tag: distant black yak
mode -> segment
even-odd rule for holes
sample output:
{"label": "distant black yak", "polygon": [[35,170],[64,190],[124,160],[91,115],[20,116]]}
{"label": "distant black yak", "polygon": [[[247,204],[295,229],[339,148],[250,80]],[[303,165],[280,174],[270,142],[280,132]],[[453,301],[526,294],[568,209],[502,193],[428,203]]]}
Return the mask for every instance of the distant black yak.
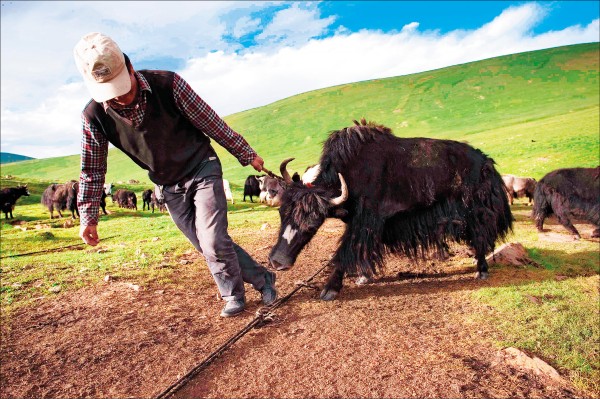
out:
{"label": "distant black yak", "polygon": [[538,182],[534,194],[534,206],[531,214],[535,220],[538,231],[543,231],[544,220],[551,215],[555,214],[559,222],[579,240],[580,234],[571,222],[570,218],[577,218],[588,221],[596,227],[591,237],[600,237],[600,166],[595,168],[570,168],[558,169],[548,173]]}
{"label": "distant black yak", "polygon": [[143,206],[143,210],[146,210],[146,205],[149,211],[150,210],[152,199],[152,197],[153,189],[146,189],[148,190],[144,190],[142,194]]}
{"label": "distant black yak", "polygon": [[137,210],[137,196],[133,191],[124,189],[118,189],[112,196],[112,200],[117,203],[120,208],[133,209]]}
{"label": "distant black yak", "polygon": [[400,138],[393,135],[390,129],[364,120],[354,126],[332,132],[324,145],[320,161],[320,172],[311,186],[292,181],[286,170],[281,171],[289,187],[283,195],[280,211],[281,225],[278,240],[270,252],[269,263],[281,271],[292,266],[300,252],[313,237],[327,217],[339,217],[347,224],[338,248],[331,261],[334,269],[320,295],[323,300],[335,299],[342,287],[342,280],[345,275],[356,274],[369,278],[383,266],[385,254],[401,253],[414,258],[424,257],[433,248],[443,253],[449,239],[469,245],[475,252],[478,278],[488,278],[488,266],[485,256],[495,248],[496,241],[504,238],[512,228],[513,219],[502,179],[494,166],[494,161],[478,150],[466,144],[454,141],[423,138]]}
{"label": "distant black yak", "polygon": [[79,214],[77,206],[77,198],[79,187],[79,183],[74,180],[72,180],[64,184],[58,184],[54,183],[49,185],[42,194],[41,203],[43,205],[49,210],[51,219],[54,217],[52,213],[56,210],[58,214],[62,219],[62,210],[70,210],[72,214],[72,218],[75,219]]}
{"label": "distant black yak", "polygon": [[254,196],[258,197],[260,195],[261,191],[259,184],[259,178],[264,175],[249,175],[245,181],[243,195],[243,201],[246,202],[246,196],[249,196],[251,202],[254,202],[253,199]]}
{"label": "distant black yak", "polygon": [[27,185],[21,185],[21,186],[5,188],[0,191],[0,209],[5,215],[5,219],[9,219],[8,218],[9,213],[11,220],[13,217],[13,211],[17,200],[22,196],[29,196],[30,194],[27,188]]}

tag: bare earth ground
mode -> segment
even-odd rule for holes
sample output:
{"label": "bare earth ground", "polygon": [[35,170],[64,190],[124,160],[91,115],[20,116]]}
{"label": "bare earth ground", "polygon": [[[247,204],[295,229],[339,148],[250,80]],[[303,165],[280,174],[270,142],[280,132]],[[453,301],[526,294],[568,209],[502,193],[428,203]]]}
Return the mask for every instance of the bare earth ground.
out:
{"label": "bare earth ground", "polygon": [[[174,395],[178,397],[229,398],[526,398],[565,398],[594,396],[577,390],[565,379],[557,380],[509,365],[498,357],[498,348],[492,345],[493,332],[490,327],[473,322],[470,316],[487,309],[469,298],[469,293],[482,286],[501,286],[534,279],[535,274],[518,267],[491,268],[490,279],[482,282],[473,280],[474,265],[463,247],[453,247],[454,256],[446,262],[432,260],[417,267],[402,257],[389,259],[386,271],[374,284],[359,287],[349,278],[337,301],[325,302],[317,298],[328,273],[327,269],[314,280],[319,289],[304,287],[278,309],[273,322],[249,332]],[[180,266],[178,281],[169,285],[149,285],[134,289],[135,281],[111,281],[46,300],[13,315],[10,329],[3,328],[0,398],[154,397],[175,382],[251,321],[260,305],[259,294],[247,285],[248,310],[240,317],[222,320],[218,315],[223,303],[217,299],[215,287],[202,259],[190,252],[191,264]],[[305,280],[326,263],[335,248],[343,226],[340,221],[328,220],[291,270],[277,273],[277,285],[281,296],[293,291],[296,281]],[[258,243],[244,247],[266,266],[269,243],[275,242],[276,228],[270,227]],[[547,224],[548,238],[570,240],[560,225]],[[426,272],[438,275],[411,279],[398,278],[398,272]],[[589,237],[591,230],[577,224],[583,236]]]}

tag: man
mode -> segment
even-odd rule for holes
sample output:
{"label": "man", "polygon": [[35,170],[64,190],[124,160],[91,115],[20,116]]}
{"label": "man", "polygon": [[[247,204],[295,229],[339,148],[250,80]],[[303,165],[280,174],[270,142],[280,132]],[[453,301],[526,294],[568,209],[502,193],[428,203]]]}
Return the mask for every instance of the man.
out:
{"label": "man", "polygon": [[274,273],[257,264],[248,253],[232,241],[227,232],[227,206],[223,186],[221,164],[210,142],[210,137],[228,150],[244,166],[251,164],[256,171],[261,171],[264,161],[250,146],[243,137],[231,129],[191,88],[178,74],[168,71],[134,70],[128,58],[112,39],[100,33],[91,33],[84,36],[74,48],[75,61],[93,98],[85,107],[82,114],[83,131],[81,161],[80,188],[78,199],[80,214],[80,235],[85,243],[94,246],[100,241],[97,231],[98,208],[107,168],[108,142],[121,150],[140,166],[148,171],[150,179],[155,183],[157,196],[162,196],[172,219],[197,250],[203,254],[225,304],[220,316],[228,317],[241,313],[245,306],[245,281],[261,292],[263,304],[268,305],[277,299]]}

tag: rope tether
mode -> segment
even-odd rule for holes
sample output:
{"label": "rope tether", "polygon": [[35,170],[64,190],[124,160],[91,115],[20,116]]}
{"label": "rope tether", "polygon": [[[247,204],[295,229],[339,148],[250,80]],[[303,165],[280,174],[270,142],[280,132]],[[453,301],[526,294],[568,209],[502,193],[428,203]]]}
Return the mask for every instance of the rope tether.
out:
{"label": "rope tether", "polygon": [[238,340],[253,328],[258,328],[273,320],[274,316],[273,310],[289,300],[295,293],[304,287],[311,287],[310,282],[314,278],[322,271],[326,268],[329,263],[328,262],[304,282],[297,283],[295,288],[287,295],[278,299],[271,304],[260,308],[256,313],[256,317],[243,328],[235,334],[200,363],[194,367],[185,375],[154,398],[159,399],[167,398],[171,396],[185,385],[203,369],[207,367],[213,361]]}
{"label": "rope tether", "polygon": [[[0,257],[0,259],[10,258],[17,257],[26,256],[44,253],[57,251],[59,250],[73,248],[85,245],[88,245],[84,242],[80,242],[82,243],[76,244],[51,248],[43,250],[25,253],[9,255],[4,256]],[[105,240],[116,237],[117,236],[111,236],[107,237],[104,237],[103,240]]]}

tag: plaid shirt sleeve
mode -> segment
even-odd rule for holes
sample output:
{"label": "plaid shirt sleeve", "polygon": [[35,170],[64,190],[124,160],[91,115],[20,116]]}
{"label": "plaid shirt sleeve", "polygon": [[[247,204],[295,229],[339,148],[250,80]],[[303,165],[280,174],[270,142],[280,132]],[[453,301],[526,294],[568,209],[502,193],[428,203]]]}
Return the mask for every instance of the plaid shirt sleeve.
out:
{"label": "plaid shirt sleeve", "polygon": [[107,168],[108,142],[105,136],[82,114],[82,126],[81,161],[80,184],[78,198],[78,208],[80,215],[80,224],[86,226],[98,225],[98,218],[100,201]]}
{"label": "plaid shirt sleeve", "polygon": [[175,101],[180,110],[192,123],[196,127],[209,137],[213,139],[238,159],[241,165],[245,166],[251,163],[257,155],[257,154],[240,134],[231,129],[216,113],[190,86],[185,80],[175,73],[173,88]]}

